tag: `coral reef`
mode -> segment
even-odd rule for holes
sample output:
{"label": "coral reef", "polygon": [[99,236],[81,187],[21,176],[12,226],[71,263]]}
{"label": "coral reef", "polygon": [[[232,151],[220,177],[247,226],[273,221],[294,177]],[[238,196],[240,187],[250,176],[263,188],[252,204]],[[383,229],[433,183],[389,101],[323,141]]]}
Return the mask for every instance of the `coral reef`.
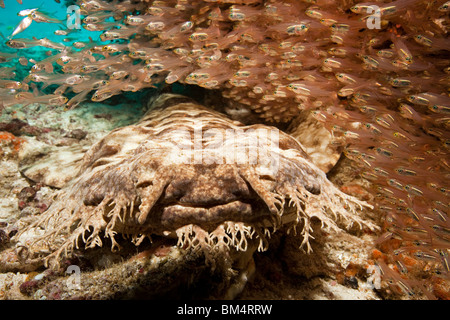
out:
{"label": "coral reef", "polygon": [[[449,279],[449,199],[448,129],[449,97],[448,20],[449,4],[444,0],[431,1],[417,0],[378,1],[360,3],[353,0],[277,1],[249,0],[197,1],[169,0],[165,1],[78,1],[84,16],[83,27],[88,30],[103,31],[99,41],[64,46],[40,39],[10,39],[7,44],[14,49],[41,46],[58,50],[57,54],[34,64],[32,71],[24,81],[11,80],[11,70],[5,68],[0,74],[0,93],[3,105],[42,103],[74,107],[86,98],[101,101],[124,92],[134,92],[163,83],[169,85],[178,82],[219,90],[223,96],[230,99],[236,110],[258,116],[261,120],[281,126],[295,118],[302,111],[308,111],[332,133],[338,148],[344,148],[345,155],[360,165],[359,173],[372,184],[375,208],[384,218],[384,231],[372,256],[393,288],[413,298],[420,290],[429,297],[450,298],[440,289]],[[39,95],[29,90],[35,83],[59,87],[51,94]],[[16,58],[2,53],[4,61]],[[62,68],[63,74],[53,72],[55,67]]]}

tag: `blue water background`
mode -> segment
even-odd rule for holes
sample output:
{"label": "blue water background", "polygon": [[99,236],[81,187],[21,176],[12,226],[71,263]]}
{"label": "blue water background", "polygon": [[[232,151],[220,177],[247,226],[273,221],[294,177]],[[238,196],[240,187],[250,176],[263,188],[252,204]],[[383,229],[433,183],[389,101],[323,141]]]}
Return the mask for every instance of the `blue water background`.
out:
{"label": "blue water background", "polygon": [[[68,11],[64,0],[59,4],[53,0],[23,0],[23,4],[19,4],[16,0],[5,0],[5,8],[0,8],[0,31],[3,36],[7,38],[10,36],[16,27],[24,17],[16,15],[22,10],[36,8],[50,16],[64,21],[64,25],[53,23],[38,23],[34,21],[31,24],[26,30],[14,36],[13,39],[24,38],[31,39],[35,37],[39,39],[44,38],[66,45],[75,51],[82,50],[71,47],[71,44],[76,41],[89,42],[89,38],[100,44],[106,44],[114,41],[101,42],[100,36],[104,31],[88,31],[83,28],[71,33],[67,36],[55,35],[54,31],[60,29],[67,29],[67,17]],[[23,57],[37,61],[40,61],[48,57],[49,50],[54,54],[58,53],[58,50],[38,46],[25,49],[14,49],[5,45],[8,39],[0,38],[0,52],[17,53],[17,58],[14,58],[7,62],[0,63],[0,67],[15,67],[16,75],[13,80],[21,81],[27,76],[33,63],[23,66],[19,64],[19,58]],[[174,84],[173,89],[176,93],[189,94],[189,88],[182,85]],[[123,93],[127,96],[137,96],[139,99],[140,93],[130,93]],[[55,69],[55,73],[61,72],[59,67],[54,63]],[[72,42],[64,42],[63,38],[73,38]],[[105,21],[114,21],[110,18]],[[81,15],[81,20],[86,16]]]}
{"label": "blue water background", "polygon": [[[67,29],[67,8],[64,0],[59,4],[52,0],[24,0],[22,5],[14,0],[5,0],[5,8],[0,8],[0,32],[4,37],[9,38],[16,27],[24,17],[16,15],[22,10],[36,8],[54,18],[63,20],[64,24],[50,23],[40,23],[33,21],[29,27],[24,31],[14,36],[13,39],[24,38],[31,39],[35,37],[38,39],[45,38],[69,46],[76,41],[88,42],[90,37],[95,41],[100,41],[99,35],[103,32],[96,32],[88,31],[82,28],[66,36],[56,35],[53,32],[59,29]],[[28,58],[35,58],[32,53],[40,50],[48,52],[48,48],[41,47],[37,50],[22,49],[20,50],[9,48],[5,44],[8,39],[0,38],[0,51],[13,53],[16,52],[21,55],[20,51],[24,51],[22,55]],[[63,41],[64,38],[69,38],[73,40],[69,42]]]}
{"label": "blue water background", "polygon": [[[16,53],[18,58],[13,58],[6,62],[0,63],[0,67],[15,67],[15,76],[12,80],[21,81],[27,76],[33,63],[29,63],[25,66],[19,65],[19,58],[24,56],[27,60],[34,59],[31,61],[40,61],[48,57],[49,52],[56,55],[60,50],[50,49],[45,47],[39,46],[23,49],[14,49],[7,46],[6,43],[10,38],[14,30],[24,17],[17,14],[22,10],[36,8],[49,16],[63,21],[63,24],[53,23],[39,23],[34,20],[27,29],[20,33],[15,35],[12,39],[18,39],[22,38],[31,39],[34,37],[38,39],[45,38],[69,47],[70,51],[75,51],[82,50],[72,47],[72,43],[76,41],[80,41],[88,43],[90,38],[101,43],[106,43],[100,41],[100,36],[102,32],[92,32],[81,28],[65,36],[61,35],[55,35],[54,31],[61,29],[66,31],[68,23],[67,16],[68,12],[65,1],[63,0],[59,4],[53,0],[23,0],[23,5],[14,0],[5,0],[5,8],[0,8],[0,30],[2,37],[0,37],[0,52]],[[69,37],[72,41],[66,42],[62,40]],[[55,72],[59,72],[59,66],[56,66]],[[84,16],[82,14],[79,19],[82,20]]]}
{"label": "blue water background", "polygon": [[[6,37],[10,36],[15,28],[24,17],[16,15],[18,12],[25,9],[37,8],[50,16],[64,21],[64,25],[53,23],[38,23],[34,21],[32,23],[26,30],[13,37],[15,38],[33,38],[31,37],[41,38],[45,37],[53,41],[61,42],[67,36],[60,36],[54,35],[54,31],[60,29],[66,29],[67,15],[67,8],[64,0],[59,4],[52,0],[23,0],[23,4],[21,6],[16,0],[5,0],[5,8],[0,8],[0,32]],[[76,37],[76,41],[87,41],[90,35],[95,40],[99,40],[99,36],[102,32],[93,32],[82,29],[69,35],[68,37]]]}

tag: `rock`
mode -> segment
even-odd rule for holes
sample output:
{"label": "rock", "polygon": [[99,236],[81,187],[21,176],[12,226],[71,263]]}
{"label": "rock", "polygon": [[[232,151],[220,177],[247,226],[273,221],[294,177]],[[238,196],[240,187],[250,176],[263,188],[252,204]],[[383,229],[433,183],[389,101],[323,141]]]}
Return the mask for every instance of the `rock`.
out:
{"label": "rock", "polygon": [[290,125],[287,131],[289,132],[291,136],[295,138],[299,141],[313,161],[319,168],[325,172],[329,172],[336,164],[340,157],[343,149],[339,144],[337,144],[331,133],[319,122],[311,116],[310,112],[304,110]]}
{"label": "rock", "polygon": [[32,181],[57,188],[61,188],[77,174],[80,162],[87,148],[88,147],[77,144],[73,144],[69,146],[62,146],[58,147],[49,145],[45,143],[37,141],[33,139],[28,139],[28,141],[19,153],[19,168],[22,174]]}

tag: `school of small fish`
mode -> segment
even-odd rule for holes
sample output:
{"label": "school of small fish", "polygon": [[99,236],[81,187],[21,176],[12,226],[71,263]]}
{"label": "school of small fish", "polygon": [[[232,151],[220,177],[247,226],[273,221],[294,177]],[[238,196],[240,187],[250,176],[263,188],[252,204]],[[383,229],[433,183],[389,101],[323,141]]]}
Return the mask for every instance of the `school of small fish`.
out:
{"label": "school of small fish", "polygon": [[[124,92],[134,92],[163,83],[170,85],[176,82],[220,90],[223,95],[256,114],[266,123],[284,123],[290,121],[302,110],[307,110],[331,132],[345,148],[344,154],[359,164],[361,175],[372,183],[377,209],[384,214],[384,234],[379,238],[377,248],[384,254],[377,262],[387,280],[396,289],[412,297],[418,289],[434,298],[436,282],[450,281],[450,222],[449,218],[450,138],[450,42],[448,38],[450,1],[401,0],[360,2],[355,0],[195,0],[114,1],[82,0],[78,2],[82,18],[81,28],[102,33],[99,39],[86,42],[76,41],[71,45],[63,37],[59,43],[43,38],[24,39],[15,37],[34,22],[65,24],[37,8],[25,9],[18,14],[24,18],[5,42],[14,51],[0,52],[0,63],[18,60],[21,65],[28,65],[27,59],[19,50],[37,46],[47,48],[53,53],[41,61],[29,61],[33,66],[24,80],[16,81],[14,67],[1,67],[0,72],[0,94],[2,106],[39,103],[73,108],[86,99],[101,101]],[[55,34],[66,37],[77,33],[75,29],[61,29]],[[55,91],[49,94],[45,88],[57,84]]]}

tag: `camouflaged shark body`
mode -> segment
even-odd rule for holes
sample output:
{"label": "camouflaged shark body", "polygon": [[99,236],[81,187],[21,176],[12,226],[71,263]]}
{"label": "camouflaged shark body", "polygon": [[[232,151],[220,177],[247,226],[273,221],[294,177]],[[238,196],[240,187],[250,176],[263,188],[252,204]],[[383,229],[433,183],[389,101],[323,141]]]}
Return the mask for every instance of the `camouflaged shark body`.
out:
{"label": "camouflaged shark body", "polygon": [[208,109],[183,96],[173,95],[162,95],[153,103],[151,108],[139,123],[114,130],[91,147],[84,156],[78,176],[59,192],[53,204],[32,224],[20,231],[16,238],[17,246],[26,250],[24,264],[38,261],[56,263],[75,249],[101,247],[107,238],[113,250],[121,248],[117,238],[121,235],[128,237],[138,246],[145,237],[159,236],[177,239],[178,245],[184,248],[201,248],[208,257],[230,250],[246,251],[250,240],[261,250],[267,249],[270,234],[282,230],[301,229],[302,245],[310,252],[311,220],[317,217],[322,223],[323,229],[339,231],[337,221],[373,226],[359,217],[357,211],[369,205],[338,190],[311,160],[297,140],[275,128],[262,125],[245,126],[239,122],[230,120],[220,113]]}

